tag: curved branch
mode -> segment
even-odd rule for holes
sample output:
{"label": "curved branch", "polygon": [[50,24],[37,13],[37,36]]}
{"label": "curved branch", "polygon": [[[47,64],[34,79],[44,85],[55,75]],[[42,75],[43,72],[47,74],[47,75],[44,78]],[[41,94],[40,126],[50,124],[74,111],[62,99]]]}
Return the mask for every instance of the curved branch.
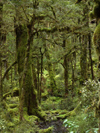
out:
{"label": "curved branch", "polygon": [[2,83],[5,78],[7,74],[12,67],[13,66],[18,63],[16,62],[18,61],[14,61],[7,69],[4,74],[2,78]]}

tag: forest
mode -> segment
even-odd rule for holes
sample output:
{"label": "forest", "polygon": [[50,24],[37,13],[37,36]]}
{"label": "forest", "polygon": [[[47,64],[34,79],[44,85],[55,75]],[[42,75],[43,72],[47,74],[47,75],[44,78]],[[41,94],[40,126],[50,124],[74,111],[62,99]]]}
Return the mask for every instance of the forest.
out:
{"label": "forest", "polygon": [[0,133],[100,133],[100,0],[0,0]]}

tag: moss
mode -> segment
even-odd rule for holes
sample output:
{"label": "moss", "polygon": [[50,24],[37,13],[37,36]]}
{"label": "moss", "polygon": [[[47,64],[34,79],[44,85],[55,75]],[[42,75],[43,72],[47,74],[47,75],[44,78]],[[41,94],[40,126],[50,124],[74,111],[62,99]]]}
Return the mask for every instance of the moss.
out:
{"label": "moss", "polygon": [[100,53],[100,23],[99,23],[94,32],[93,37],[93,44],[95,45],[97,54],[99,55]]}
{"label": "moss", "polygon": [[19,114],[19,112],[18,108],[14,108],[12,109],[8,108],[8,112],[11,116],[15,116]]}
{"label": "moss", "polygon": [[19,89],[18,88],[14,88],[12,92],[8,92],[3,95],[3,99],[6,99],[8,97],[15,96],[19,96]]}
{"label": "moss", "polygon": [[19,102],[19,97],[7,97],[6,100],[7,103],[10,104],[18,104]]}
{"label": "moss", "polygon": [[14,88],[12,94],[12,96],[19,96],[19,89],[18,88]]}
{"label": "moss", "polygon": [[57,116],[57,119],[64,119],[69,116],[69,112],[68,114],[64,114],[60,115]]}
{"label": "moss", "polygon": [[53,131],[53,126],[46,129],[43,129],[39,130],[39,133],[52,133]]}
{"label": "moss", "polygon": [[97,3],[95,6],[94,4],[93,13],[95,17],[96,18],[100,18],[100,4]]}
{"label": "moss", "polygon": [[56,110],[54,111],[45,111],[46,115],[47,113],[46,121],[56,120],[59,119],[63,119],[67,117],[68,115],[69,117],[69,111],[63,110]]}
{"label": "moss", "polygon": [[25,120],[31,123],[32,122],[39,121],[39,118],[37,116],[33,115],[30,116],[26,114],[24,116]]}
{"label": "moss", "polygon": [[39,130],[37,124],[36,126],[34,122],[31,122],[31,123],[25,120],[21,122],[18,122],[20,123],[16,125],[14,131],[12,132],[17,133],[35,133]]}
{"label": "moss", "polygon": [[16,108],[18,105],[19,104],[9,104],[9,108]]}
{"label": "moss", "polygon": [[3,99],[7,99],[5,98],[11,96],[11,92],[7,92],[9,93],[5,93],[3,96]]}
{"label": "moss", "polygon": [[14,116],[13,118],[13,122],[16,126],[20,121],[19,118],[19,114],[18,116]]}
{"label": "moss", "polygon": [[14,127],[16,125],[12,122],[8,122],[7,125],[9,128]]}
{"label": "moss", "polygon": [[41,96],[43,100],[46,100],[48,97],[48,91],[46,89],[43,94],[42,92],[42,96]]}
{"label": "moss", "polygon": [[89,14],[90,19],[94,19],[95,17],[93,11],[90,11]]}
{"label": "moss", "polygon": [[37,115],[41,120],[45,120],[47,115],[46,114],[45,112],[41,110],[41,111],[38,110],[36,114],[37,114]]}
{"label": "moss", "polygon": [[44,120],[46,119],[47,114],[46,114],[44,110],[43,112],[39,106],[38,109],[32,109],[32,113],[35,115],[28,115],[27,112],[27,108],[24,107],[24,111],[23,109],[24,113],[24,117],[28,122],[31,117],[34,121],[39,121],[39,119]]}

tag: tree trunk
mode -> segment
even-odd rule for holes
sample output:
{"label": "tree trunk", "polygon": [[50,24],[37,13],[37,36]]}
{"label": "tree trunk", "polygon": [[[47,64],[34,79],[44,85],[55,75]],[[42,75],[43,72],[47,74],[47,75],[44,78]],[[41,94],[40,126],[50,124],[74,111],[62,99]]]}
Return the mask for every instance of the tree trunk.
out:
{"label": "tree trunk", "polygon": [[55,90],[57,90],[56,82],[54,76],[54,72],[52,64],[50,60],[50,57],[47,46],[48,45],[44,44],[45,50],[46,51],[45,54],[48,61],[47,63],[48,67],[49,76],[50,80],[50,83],[51,95],[54,95]]}
{"label": "tree trunk", "polygon": [[1,102],[3,98],[3,94],[2,81],[2,64],[1,53],[0,55],[0,100]]}
{"label": "tree trunk", "polygon": [[72,59],[71,58],[72,71],[72,93],[74,91],[74,87],[75,79],[75,75],[76,63],[76,52],[73,52]]}
{"label": "tree trunk", "polygon": [[19,25],[15,30],[17,31],[15,31],[16,33],[16,46],[17,58],[18,66],[19,80],[20,95],[20,120],[24,119],[23,118],[23,106],[25,106],[25,102],[24,97],[25,99],[25,93],[23,87],[23,78],[22,80],[24,69],[24,65],[25,57],[27,42],[27,27],[25,25],[21,26],[23,25]]}
{"label": "tree trunk", "polygon": [[[7,60],[4,61],[5,73],[7,69],[8,68],[8,64]],[[7,73],[5,78],[8,80],[9,80],[9,74]]]}
{"label": "tree trunk", "polygon": [[3,9],[3,2],[4,1],[0,0],[0,100],[1,102],[3,98],[3,94],[2,81],[2,52],[1,54],[2,50],[1,52],[2,44],[2,34],[3,34],[1,29],[2,27],[2,23]]}
{"label": "tree trunk", "polygon": [[41,49],[40,47],[41,60],[41,73],[40,86],[40,90],[39,99],[39,103],[41,103],[41,94],[43,87],[43,54],[41,50]]}
{"label": "tree trunk", "polygon": [[23,107],[26,107],[27,111],[28,114],[31,115],[39,115],[37,109],[38,111],[37,96],[36,98],[35,87],[33,81],[32,65],[31,56],[31,41],[32,37],[29,33],[29,37],[27,40],[28,35],[27,32],[28,30],[26,26],[25,25],[23,26],[21,25],[17,27],[16,32],[16,40],[17,54],[18,66],[18,70],[20,78],[19,80],[20,88],[20,120],[24,119],[23,118]]}
{"label": "tree trunk", "polygon": [[37,57],[37,97],[39,101],[40,97],[40,83],[39,74],[40,68],[39,61],[39,57]]}
{"label": "tree trunk", "polygon": [[83,84],[84,82],[87,78],[87,37],[84,35],[82,35],[81,42],[81,54],[80,61],[81,73],[81,77],[80,84]]}
{"label": "tree trunk", "polygon": [[92,81],[94,79],[94,75],[93,66],[92,55],[91,48],[92,50],[91,41],[91,34],[88,35],[89,43],[89,59],[91,70]]}
{"label": "tree trunk", "polygon": [[[63,63],[64,69],[64,76],[65,90],[65,95],[68,95],[68,59],[67,55],[64,55],[64,65]],[[66,47],[66,40],[63,40],[63,45],[62,45],[65,50]]]}

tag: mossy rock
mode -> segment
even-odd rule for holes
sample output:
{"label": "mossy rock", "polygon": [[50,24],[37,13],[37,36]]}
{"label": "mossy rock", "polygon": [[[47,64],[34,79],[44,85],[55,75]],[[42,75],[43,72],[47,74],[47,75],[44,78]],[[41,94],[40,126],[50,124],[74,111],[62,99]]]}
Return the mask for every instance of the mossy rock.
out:
{"label": "mossy rock", "polygon": [[52,133],[53,131],[53,126],[46,129],[43,129],[39,130],[39,133]]}

